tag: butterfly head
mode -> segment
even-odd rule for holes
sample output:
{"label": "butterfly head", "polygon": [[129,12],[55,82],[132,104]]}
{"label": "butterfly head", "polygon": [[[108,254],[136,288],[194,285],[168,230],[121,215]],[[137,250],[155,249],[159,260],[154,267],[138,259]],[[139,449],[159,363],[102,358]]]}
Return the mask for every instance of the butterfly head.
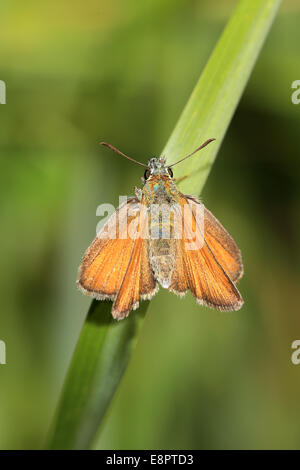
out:
{"label": "butterfly head", "polygon": [[146,170],[145,169],[144,178],[145,180],[149,179],[152,176],[167,176],[172,179],[173,175],[172,169],[167,166],[166,165],[166,161],[165,157],[152,157],[148,162],[148,166]]}

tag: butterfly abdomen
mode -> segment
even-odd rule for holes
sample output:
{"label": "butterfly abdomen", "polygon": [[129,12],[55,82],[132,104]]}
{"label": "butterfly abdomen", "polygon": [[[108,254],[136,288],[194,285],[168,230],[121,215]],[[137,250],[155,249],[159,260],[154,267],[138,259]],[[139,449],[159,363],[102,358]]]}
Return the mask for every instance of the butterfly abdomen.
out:
{"label": "butterfly abdomen", "polygon": [[152,213],[149,219],[149,231],[150,235],[149,240],[149,255],[151,267],[153,271],[155,279],[165,288],[169,287],[171,283],[174,268],[175,258],[174,227],[172,212],[170,209],[172,205],[165,205],[163,209],[156,214]]}
{"label": "butterfly abdomen", "polygon": [[149,240],[149,255],[151,267],[153,271],[155,279],[160,283],[162,287],[167,288],[170,286],[172,278],[174,267],[175,253],[174,244],[174,240],[168,239],[159,239],[155,240]]}

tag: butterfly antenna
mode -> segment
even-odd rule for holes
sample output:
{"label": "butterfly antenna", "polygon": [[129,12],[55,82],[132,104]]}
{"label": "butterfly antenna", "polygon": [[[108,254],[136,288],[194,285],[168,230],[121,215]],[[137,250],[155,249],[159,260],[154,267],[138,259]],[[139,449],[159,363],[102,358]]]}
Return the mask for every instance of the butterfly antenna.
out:
{"label": "butterfly antenna", "polygon": [[205,142],[199,147],[191,153],[181,159],[175,163],[171,165],[168,166],[168,168],[170,168],[186,159],[190,157],[206,146],[211,142],[217,139],[213,138],[210,138],[212,139],[209,139]]}
{"label": "butterfly antenna", "polygon": [[100,142],[100,145],[106,146],[107,147],[116,153],[135,163],[145,167],[148,168],[148,165],[142,163],[126,155],[119,150],[113,146],[105,142]]}

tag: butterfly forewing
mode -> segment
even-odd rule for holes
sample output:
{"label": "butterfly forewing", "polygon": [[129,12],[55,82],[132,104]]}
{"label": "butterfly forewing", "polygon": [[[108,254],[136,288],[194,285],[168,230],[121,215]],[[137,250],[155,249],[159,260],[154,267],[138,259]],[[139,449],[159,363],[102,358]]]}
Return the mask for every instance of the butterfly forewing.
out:
{"label": "butterfly forewing", "polygon": [[122,275],[122,280],[112,308],[112,313],[115,318],[121,319],[127,316],[131,310],[136,309],[139,305],[139,301],[140,297],[149,299],[157,292],[156,283],[151,270],[147,246],[148,240],[148,215],[146,206],[140,203],[140,209],[138,225],[136,232],[136,237],[133,244],[130,258],[126,270]]}
{"label": "butterfly forewing", "polygon": [[108,299],[115,300],[112,312],[115,318],[122,318],[128,314],[130,310],[138,307],[139,297],[150,298],[156,291],[156,283],[151,270],[145,238],[132,236],[139,233],[140,227],[146,226],[145,213],[139,201],[135,198],[131,198],[113,214],[91,245],[85,254],[80,268],[77,282],[80,288],[87,294],[98,299]]}
{"label": "butterfly forewing", "polygon": [[[237,289],[226,272],[216,258],[205,239],[194,216],[194,205],[198,203],[191,199],[182,198],[182,214],[186,203],[191,213],[191,217],[184,219],[184,229],[182,239],[177,241],[177,252],[176,261],[171,286],[171,290],[179,294],[185,293],[187,286],[199,303],[222,310],[236,310],[240,308],[243,302],[241,297]],[[193,249],[188,249],[191,245],[191,240],[193,240],[202,247]]]}
{"label": "butterfly forewing", "polygon": [[[243,275],[243,267],[241,253],[237,245],[231,236],[216,218],[208,209],[204,208],[204,231],[205,239],[210,248],[213,252],[218,261],[229,276],[233,282],[238,282]],[[187,199],[191,202],[199,203],[198,199],[187,196]]]}

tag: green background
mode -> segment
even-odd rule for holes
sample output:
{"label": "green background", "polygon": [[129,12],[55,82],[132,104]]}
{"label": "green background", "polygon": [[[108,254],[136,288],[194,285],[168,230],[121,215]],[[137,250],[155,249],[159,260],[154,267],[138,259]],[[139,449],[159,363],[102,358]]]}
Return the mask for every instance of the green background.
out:
{"label": "green background", "polygon": [[[119,195],[132,194],[135,185],[140,185],[142,169],[98,146],[99,140],[106,140],[143,163],[162,150],[201,72],[235,5],[236,1],[132,0],[89,0],[78,2],[45,1],[0,2],[0,78],[7,84],[7,105],[0,105],[0,126],[1,288],[0,337],[7,344],[7,365],[0,365],[0,448],[38,448],[43,446],[67,368],[90,302],[76,289],[75,281],[81,256],[94,236],[97,222],[96,207],[103,202],[117,205]],[[298,1],[288,0],[283,3],[225,139],[202,195],[202,200],[236,239],[243,253],[245,275],[239,286],[246,304],[240,312],[222,313],[197,306],[190,294],[182,300],[162,289],[151,302],[132,360],[94,444],[95,448],[300,448],[300,367],[291,363],[291,343],[300,337],[299,302],[299,266],[300,204],[298,140],[300,119],[300,106],[291,103],[292,82],[300,78],[299,33],[300,5]]]}

